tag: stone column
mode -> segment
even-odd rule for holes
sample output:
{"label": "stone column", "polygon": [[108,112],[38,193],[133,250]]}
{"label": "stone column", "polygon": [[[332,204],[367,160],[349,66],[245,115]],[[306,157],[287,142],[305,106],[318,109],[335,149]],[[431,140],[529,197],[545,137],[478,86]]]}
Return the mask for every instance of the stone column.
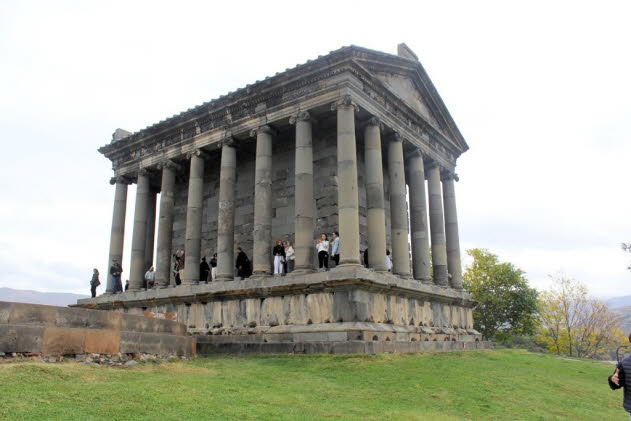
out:
{"label": "stone column", "polygon": [[334,103],[331,108],[337,111],[337,159],[339,231],[340,235],[340,265],[360,265],[359,209],[355,125],[355,113],[357,106],[351,97],[347,95]]}
{"label": "stone column", "polygon": [[188,154],[190,161],[190,167],[188,191],[187,213],[185,237],[185,259],[184,276],[182,280],[182,285],[198,284],[200,280],[201,244],[201,238],[203,203],[204,154],[201,150],[198,149]]}
{"label": "stone column", "polygon": [[136,198],[133,229],[132,240],[131,265],[129,280],[129,291],[135,291],[143,289],[145,269],[144,271],[145,259],[146,233],[147,225],[147,213],[149,189],[149,176],[147,170],[141,169],[138,173]]}
{"label": "stone column", "polygon": [[105,294],[112,294],[115,290],[109,270],[112,264],[113,260],[117,260],[122,266],[122,257],[123,253],[127,195],[128,185],[130,181],[124,177],[118,176],[111,179],[109,183],[115,185],[115,193],[110,241],[109,258],[106,267],[107,272],[106,290]]}
{"label": "stone column", "polygon": [[150,190],[148,195],[147,216],[146,242],[145,251],[145,272],[153,265],[153,258],[155,235],[156,204],[157,198],[157,192],[150,187]]}
{"label": "stone column", "polygon": [[272,221],[272,191],[271,187],[272,173],[272,130],[269,126],[265,125],[255,130],[252,130],[250,134],[257,139],[256,150],[255,173],[254,212],[253,243],[253,276],[263,276],[271,274]]}
{"label": "stone column", "polygon": [[442,185],[443,189],[444,211],[446,240],[446,244],[448,271],[451,276],[449,280],[450,286],[455,289],[459,290],[463,290],[462,270],[461,263],[459,237],[455,191],[454,180],[457,180],[457,175],[453,174],[448,174],[443,177],[443,181]]}
{"label": "stone column", "polygon": [[434,162],[428,171],[429,210],[431,237],[432,259],[433,275],[435,284],[444,287],[448,287],[446,247],[443,212],[443,207],[441,191],[440,172],[439,166]]}
{"label": "stone column", "polygon": [[234,141],[230,138],[223,141],[220,174],[219,204],[218,217],[217,266],[217,280],[222,281],[234,280],[235,263],[234,258],[234,205],[236,174],[236,152]]}
{"label": "stone column", "polygon": [[290,118],[290,124],[296,124],[295,143],[295,241],[294,247],[295,253],[295,274],[313,272],[314,238],[315,225],[314,216],[313,157],[312,138],[312,123],[310,115],[307,111],[302,111]]}
{"label": "stone column", "polygon": [[[408,234],[407,207],[405,174],[402,139],[398,133],[394,133],[388,145],[388,164],[390,188],[391,230],[392,257],[393,263],[393,273],[405,277],[410,277],[410,262],[409,257]],[[373,254],[369,252],[369,259]]]}
{"label": "stone column", "polygon": [[159,288],[166,288],[170,285],[171,271],[172,234],[173,224],[175,195],[174,191],[176,170],[179,167],[172,161],[168,160],[161,165],[162,173],[161,189],[160,210],[158,230],[156,265],[156,275],[155,285]]}
{"label": "stone column", "polygon": [[409,181],[410,211],[413,275],[415,279],[422,281],[424,283],[432,283],[431,275],[431,271],[428,224],[424,165],[422,154],[418,150],[408,161]]}
{"label": "stone column", "polygon": [[381,124],[377,118],[373,117],[369,119],[364,131],[365,175],[367,206],[368,241],[369,257],[369,266],[377,271],[387,272],[385,260],[386,254],[386,225],[385,221],[383,168],[381,138]]}

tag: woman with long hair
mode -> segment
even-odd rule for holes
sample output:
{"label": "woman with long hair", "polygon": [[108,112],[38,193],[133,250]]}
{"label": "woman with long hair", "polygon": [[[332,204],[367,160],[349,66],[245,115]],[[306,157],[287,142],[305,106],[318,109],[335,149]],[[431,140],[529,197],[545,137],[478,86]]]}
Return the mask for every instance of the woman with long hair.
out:
{"label": "woman with long hair", "polygon": [[274,263],[274,275],[282,275],[283,271],[283,265],[285,257],[285,250],[283,244],[281,240],[277,240],[273,249]]}

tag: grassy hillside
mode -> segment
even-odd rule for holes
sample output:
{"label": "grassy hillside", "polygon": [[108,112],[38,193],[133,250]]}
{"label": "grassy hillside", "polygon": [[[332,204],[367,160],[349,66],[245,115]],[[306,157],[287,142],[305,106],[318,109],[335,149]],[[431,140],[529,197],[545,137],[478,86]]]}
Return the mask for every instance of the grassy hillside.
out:
{"label": "grassy hillside", "polygon": [[87,366],[76,363],[57,364],[25,363],[0,365],[0,382],[3,386],[0,401],[0,419],[52,419],[75,420],[95,419],[182,420],[218,419],[312,420],[321,419],[381,420],[460,420],[471,419],[496,420],[541,419],[628,420],[621,407],[621,391],[609,391],[606,379],[614,367],[605,363],[573,360],[515,350],[409,355],[345,356],[274,356],[205,358],[192,361],[144,365],[129,369]]}

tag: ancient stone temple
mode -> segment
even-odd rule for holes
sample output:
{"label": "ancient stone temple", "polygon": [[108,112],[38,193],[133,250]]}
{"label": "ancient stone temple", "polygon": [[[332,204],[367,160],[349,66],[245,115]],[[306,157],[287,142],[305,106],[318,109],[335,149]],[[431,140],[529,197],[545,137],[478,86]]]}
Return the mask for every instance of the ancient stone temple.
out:
{"label": "ancient stone temple", "polygon": [[[397,56],[350,45],[193,108],[134,133],[118,129],[109,144],[99,149],[113,163],[115,196],[108,267],[114,259],[122,261],[128,184],[137,183],[131,249],[131,267],[122,272],[130,290],[116,294],[110,275],[104,295],[79,301],[78,306],[147,315],[181,321],[197,336],[198,353],[251,351],[262,352],[362,352],[473,349],[487,346],[473,328],[472,309],[475,304],[463,287],[454,182],[457,157],[469,149],[418,58],[405,44],[399,44]],[[339,231],[339,263],[326,272],[317,269],[316,237]],[[281,276],[272,274],[272,248],[277,239],[291,241],[295,250],[295,271]],[[253,275],[243,279],[235,274],[235,250],[238,246],[251,258]],[[200,260],[217,253],[216,280],[200,279]],[[181,285],[175,285],[173,267],[176,250],[185,250]],[[156,267],[154,288],[144,289],[144,273],[152,265]],[[391,251],[392,269],[388,272],[387,251]]]}

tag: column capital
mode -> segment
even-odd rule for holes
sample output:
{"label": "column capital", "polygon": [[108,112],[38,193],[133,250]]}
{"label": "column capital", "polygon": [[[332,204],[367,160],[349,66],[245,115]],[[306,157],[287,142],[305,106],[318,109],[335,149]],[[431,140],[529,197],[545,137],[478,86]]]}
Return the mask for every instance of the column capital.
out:
{"label": "column capital", "polygon": [[359,108],[357,104],[352,98],[350,95],[346,95],[332,103],[331,108],[332,111],[335,111],[340,108],[354,108],[354,111],[359,111]]}
{"label": "column capital", "polygon": [[150,174],[150,170],[148,168],[144,167],[142,168],[140,168],[137,173],[138,176],[149,176]]}
{"label": "column capital", "polygon": [[298,112],[290,117],[289,123],[292,125],[296,124],[297,121],[304,121],[315,122],[311,115],[308,111],[302,111]]}
{"label": "column capital", "polygon": [[390,136],[390,141],[397,142],[403,142],[404,138],[400,133],[395,131]]}
{"label": "column capital", "polygon": [[110,177],[109,183],[112,185],[119,183],[120,184],[124,184],[128,185],[132,183],[132,180],[131,180],[125,176],[119,175],[120,176],[115,176],[111,178]]}
{"label": "column capital", "polygon": [[220,149],[224,146],[236,147],[237,146],[237,142],[235,138],[233,137],[232,132],[233,131],[227,130],[224,135],[224,137],[220,140],[219,145]]}
{"label": "column capital", "polygon": [[176,163],[172,160],[170,159],[166,159],[158,164],[158,169],[162,169],[161,170],[165,168],[172,169],[176,171],[181,170],[182,166]]}
{"label": "column capital", "polygon": [[449,171],[446,170],[441,173],[441,181],[448,181],[450,180],[459,181],[459,177],[456,173]]}
{"label": "column capital", "polygon": [[189,160],[194,156],[200,157],[203,159],[208,157],[209,155],[208,153],[198,148],[192,151],[188,152],[186,156]]}
{"label": "column capital", "polygon": [[251,130],[249,134],[250,134],[250,137],[255,137],[259,134],[257,133],[262,133],[271,135],[275,135],[277,131],[270,126],[266,124],[267,125],[258,126],[260,127]]}
{"label": "column capital", "polygon": [[366,125],[371,126],[379,126],[380,130],[381,128],[382,130],[383,124],[379,118],[374,116],[372,116],[367,120],[366,121]]}

